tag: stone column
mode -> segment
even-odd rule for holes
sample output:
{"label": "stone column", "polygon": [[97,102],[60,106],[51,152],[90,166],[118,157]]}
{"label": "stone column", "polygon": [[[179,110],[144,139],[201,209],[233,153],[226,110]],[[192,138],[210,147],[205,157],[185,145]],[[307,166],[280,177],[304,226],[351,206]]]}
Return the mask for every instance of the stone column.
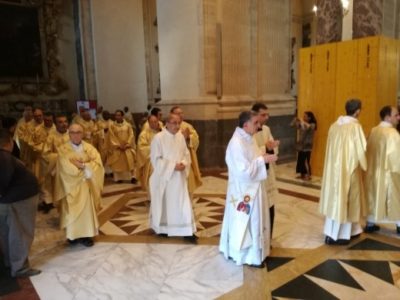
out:
{"label": "stone column", "polygon": [[[81,94],[85,99],[97,100],[97,94],[96,75],[94,53],[93,43],[92,20],[92,9],[90,0],[78,0],[78,16],[77,14],[78,20],[80,33],[78,42],[81,46],[81,53],[77,54],[81,56],[81,64],[82,62],[81,70],[84,74],[80,74],[81,85],[83,88]],[[84,95],[82,95],[83,91]]]}
{"label": "stone column", "polygon": [[317,13],[317,31],[316,44],[322,44],[341,41],[342,27],[342,5],[340,0],[318,0],[317,3],[318,10]]}
{"label": "stone column", "polygon": [[383,0],[354,0],[353,9],[353,38],[360,38],[370,36],[378,35],[382,34],[383,7]]}
{"label": "stone column", "polygon": [[348,11],[346,12],[344,12],[342,24],[342,39],[343,41],[348,40],[352,40],[353,36],[353,0],[349,0],[349,4]]}

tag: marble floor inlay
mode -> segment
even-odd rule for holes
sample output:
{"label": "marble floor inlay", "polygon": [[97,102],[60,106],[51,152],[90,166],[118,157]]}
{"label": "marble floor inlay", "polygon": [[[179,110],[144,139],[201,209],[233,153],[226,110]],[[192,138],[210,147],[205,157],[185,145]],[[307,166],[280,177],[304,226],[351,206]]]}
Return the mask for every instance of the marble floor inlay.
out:
{"label": "marble floor inlay", "polygon": [[103,207],[99,215],[100,233],[93,248],[88,248],[78,245],[71,247],[66,243],[64,230],[60,230],[58,210],[54,209],[48,214],[38,213],[37,217],[35,237],[30,256],[31,265],[42,270],[42,274],[29,279],[15,280],[0,276],[0,284],[5,283],[8,289],[0,287],[0,300],[74,299],[249,299],[400,299],[400,237],[392,224],[380,224],[381,231],[371,234],[363,234],[357,239],[353,239],[349,246],[329,246],[324,244],[323,226],[324,218],[318,211],[321,179],[315,176],[309,182],[296,178],[294,162],[277,166],[277,182],[279,193],[275,206],[275,221],[271,253],[267,261],[267,268],[259,269],[246,266],[238,267],[230,261],[226,261],[218,250],[219,237],[224,208],[228,174],[219,172],[209,172],[203,178],[203,185],[195,191],[192,201],[197,229],[198,245],[190,244],[181,238],[164,238],[156,236],[149,227],[149,200],[146,192],[142,191],[139,186],[127,183],[115,184],[108,177],[103,194]]}
{"label": "marble floor inlay", "polygon": [[243,284],[243,267],[239,267],[223,258],[219,253],[216,246],[173,245],[97,243],[94,247],[89,249],[82,246],[64,247],[56,253],[46,256],[35,262],[36,266],[42,270],[42,274],[31,278],[32,282],[41,299],[55,299],[53,295],[57,295],[57,299],[213,299]]}

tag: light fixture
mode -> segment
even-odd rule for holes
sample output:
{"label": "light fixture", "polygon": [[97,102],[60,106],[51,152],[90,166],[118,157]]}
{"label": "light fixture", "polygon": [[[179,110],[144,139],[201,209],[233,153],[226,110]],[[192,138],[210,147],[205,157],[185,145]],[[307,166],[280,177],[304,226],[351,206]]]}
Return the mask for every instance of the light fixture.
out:
{"label": "light fixture", "polygon": [[[348,0],[341,0],[342,10],[343,16],[347,15],[349,11],[350,1]],[[314,3],[312,10],[313,11],[315,15],[317,15],[318,9],[317,5],[315,4]]]}
{"label": "light fixture", "polygon": [[343,11],[343,16],[347,15],[349,11],[350,1],[348,0],[341,0],[342,7]]}
{"label": "light fixture", "polygon": [[315,3],[312,9],[312,11],[316,14],[317,14],[318,8],[316,4]]}

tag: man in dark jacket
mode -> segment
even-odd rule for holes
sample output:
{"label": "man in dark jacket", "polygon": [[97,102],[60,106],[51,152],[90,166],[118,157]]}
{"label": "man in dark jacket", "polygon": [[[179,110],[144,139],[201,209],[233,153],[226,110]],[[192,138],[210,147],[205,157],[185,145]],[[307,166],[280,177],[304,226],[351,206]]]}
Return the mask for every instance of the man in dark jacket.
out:
{"label": "man in dark jacket", "polygon": [[23,163],[11,155],[13,147],[13,140],[7,129],[0,129],[0,165],[3,169],[0,173],[0,249],[3,254],[6,267],[10,267],[11,277],[26,277],[36,275],[41,271],[29,268],[28,255],[34,236],[35,222],[35,218],[38,196],[38,183],[35,177],[23,164]]}

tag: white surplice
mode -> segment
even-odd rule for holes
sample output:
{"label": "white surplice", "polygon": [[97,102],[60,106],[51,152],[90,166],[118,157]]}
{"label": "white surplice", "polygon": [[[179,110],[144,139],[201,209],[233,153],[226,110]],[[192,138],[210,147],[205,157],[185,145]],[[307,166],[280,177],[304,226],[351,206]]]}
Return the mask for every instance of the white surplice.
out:
{"label": "white surplice", "polygon": [[267,177],[267,172],[263,158],[252,136],[248,134],[241,128],[236,129],[228,145],[225,158],[228,168],[229,175],[224,217],[222,227],[219,249],[224,255],[226,259],[231,258],[239,265],[245,264],[256,265],[260,265],[268,255],[270,250],[270,225],[268,205],[266,201],[266,192],[263,182]]}
{"label": "white surplice", "polygon": [[[151,144],[150,159],[154,170],[150,178],[149,183],[151,203],[150,210],[150,227],[158,234],[167,234],[170,236],[191,236],[196,230],[191,202],[188,191],[187,179],[190,169],[190,154],[187,148],[185,139],[181,132],[172,135],[167,129],[163,128],[163,130],[154,137]],[[175,171],[175,165],[180,162],[187,167],[182,171]]]}

